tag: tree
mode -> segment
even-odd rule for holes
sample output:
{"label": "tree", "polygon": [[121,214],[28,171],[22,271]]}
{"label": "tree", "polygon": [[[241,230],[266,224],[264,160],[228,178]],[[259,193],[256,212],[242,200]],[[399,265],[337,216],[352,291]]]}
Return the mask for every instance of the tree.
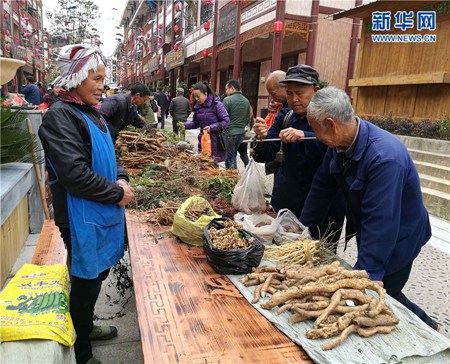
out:
{"label": "tree", "polygon": [[50,36],[67,36],[67,44],[73,43],[91,42],[92,39],[96,32],[93,31],[94,21],[100,17],[98,6],[91,0],[58,0],[59,5],[55,10],[47,12],[47,16],[51,23]]}

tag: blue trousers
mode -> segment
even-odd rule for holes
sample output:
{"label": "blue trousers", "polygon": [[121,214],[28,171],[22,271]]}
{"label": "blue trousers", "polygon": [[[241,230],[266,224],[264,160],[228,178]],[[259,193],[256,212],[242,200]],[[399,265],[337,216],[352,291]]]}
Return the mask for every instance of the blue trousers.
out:
{"label": "blue trousers", "polygon": [[239,147],[241,144],[244,137],[244,134],[240,135],[236,135],[232,136],[233,140],[233,145],[227,147],[227,159],[225,162],[226,169],[237,169],[237,159],[236,161],[237,154]]}
{"label": "blue trousers", "polygon": [[403,268],[399,271],[393,274],[385,276],[382,280],[387,293],[414,313],[424,322],[431,327],[432,325],[432,319],[418,306],[412,302],[401,292],[403,288],[408,280],[411,271],[412,265],[412,261],[410,264]]}

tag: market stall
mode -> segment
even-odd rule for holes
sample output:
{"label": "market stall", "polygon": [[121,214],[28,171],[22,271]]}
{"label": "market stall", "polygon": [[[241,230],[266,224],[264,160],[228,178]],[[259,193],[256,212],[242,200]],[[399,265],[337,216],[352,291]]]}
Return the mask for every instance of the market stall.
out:
{"label": "market stall", "polygon": [[287,313],[278,316],[275,310],[266,310],[256,303],[252,305],[254,287],[248,287],[239,281],[240,275],[227,276],[215,273],[207,261],[202,247],[191,246],[170,235],[170,228],[150,226],[139,213],[130,210],[127,214],[127,225],[133,278],[144,363],[199,362],[229,362],[246,363],[259,362],[263,359],[266,363],[310,362],[331,363],[367,362],[375,358],[381,362],[397,359],[403,362],[444,362],[450,360],[450,340],[429,328],[413,314],[390,297],[386,297],[386,301],[400,319],[400,323],[392,334],[364,338],[354,335],[337,348],[325,352],[321,347],[325,340],[308,340],[304,333],[312,327],[312,321],[303,322],[293,325],[289,324]]}

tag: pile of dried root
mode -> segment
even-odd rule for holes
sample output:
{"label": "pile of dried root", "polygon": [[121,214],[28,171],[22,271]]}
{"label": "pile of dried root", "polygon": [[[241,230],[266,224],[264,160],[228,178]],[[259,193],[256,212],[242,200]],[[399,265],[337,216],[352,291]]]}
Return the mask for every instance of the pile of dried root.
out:
{"label": "pile of dried root", "polygon": [[[385,290],[375,282],[369,280],[366,271],[348,271],[337,262],[325,266],[314,267],[311,261],[304,265],[291,265],[263,266],[255,268],[253,272],[244,276],[241,280],[246,286],[256,285],[253,302],[256,303],[268,293],[273,294],[267,302],[261,304],[262,308],[269,310],[279,305],[277,315],[289,310],[292,314],[289,319],[292,324],[309,319],[315,319],[312,329],[306,333],[306,337],[310,339],[327,338],[340,335],[334,339],[322,345],[322,350],[329,350],[340,344],[353,332],[357,332],[360,336],[367,337],[378,333],[387,334],[394,330],[399,321],[385,302]],[[378,300],[372,295],[365,293],[366,288],[375,291],[379,296]]]}
{"label": "pile of dried root", "polygon": [[[237,178],[238,171],[220,170],[213,158],[204,154],[194,155],[179,149],[164,132],[154,129],[146,130],[134,129],[121,131],[115,145],[121,162],[135,177],[130,181],[135,189],[135,198],[129,207],[138,209],[142,211],[149,211],[149,222],[164,225],[171,225],[173,220],[173,214],[177,209],[173,206],[177,206],[189,196],[202,193],[197,186],[199,182],[215,176],[226,178]],[[225,201],[221,210],[225,212],[225,216],[233,217],[234,213],[233,207]],[[159,167],[146,172],[147,167],[152,164]],[[195,211],[190,218],[195,221]],[[214,197],[218,197],[216,190]]]}
{"label": "pile of dried root", "polygon": [[122,165],[127,168],[142,168],[151,163],[157,163],[162,162],[169,156],[175,153],[172,149],[166,147],[164,143],[167,139],[167,137],[164,133],[153,130],[147,132],[143,131],[136,132],[134,131],[123,130],[119,132],[119,136],[115,143],[115,147],[119,154],[119,159]]}
{"label": "pile of dried root", "polygon": [[242,234],[239,230],[242,230],[242,225],[234,221],[230,220],[227,220],[223,222],[224,227],[220,229],[216,229],[215,227],[211,227],[209,231],[209,235],[210,239],[212,245],[217,248],[222,250],[241,249],[247,249],[254,245],[253,244],[255,240],[253,237],[247,240]]}

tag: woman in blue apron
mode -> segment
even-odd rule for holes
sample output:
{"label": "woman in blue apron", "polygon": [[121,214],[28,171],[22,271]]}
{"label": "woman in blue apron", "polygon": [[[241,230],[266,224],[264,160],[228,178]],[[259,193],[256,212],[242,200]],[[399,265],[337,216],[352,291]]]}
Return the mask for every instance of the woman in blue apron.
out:
{"label": "woman in blue apron", "polygon": [[45,114],[39,134],[45,153],[52,192],[55,221],[68,250],[71,277],[70,311],[77,336],[75,347],[77,364],[94,364],[100,362],[92,356],[91,340],[105,340],[117,336],[117,329],[113,326],[94,326],[93,321],[94,309],[103,281],[107,276],[111,267],[122,258],[124,250],[124,207],[133,197],[133,190],[127,185],[128,177],[125,170],[116,161],[113,143],[105,121],[101,119],[97,106],[101,98],[105,73],[105,63],[98,50],[82,45],[72,45],[62,48],[57,61],[62,76],[58,84],[61,89],[60,100],[52,105]]}

